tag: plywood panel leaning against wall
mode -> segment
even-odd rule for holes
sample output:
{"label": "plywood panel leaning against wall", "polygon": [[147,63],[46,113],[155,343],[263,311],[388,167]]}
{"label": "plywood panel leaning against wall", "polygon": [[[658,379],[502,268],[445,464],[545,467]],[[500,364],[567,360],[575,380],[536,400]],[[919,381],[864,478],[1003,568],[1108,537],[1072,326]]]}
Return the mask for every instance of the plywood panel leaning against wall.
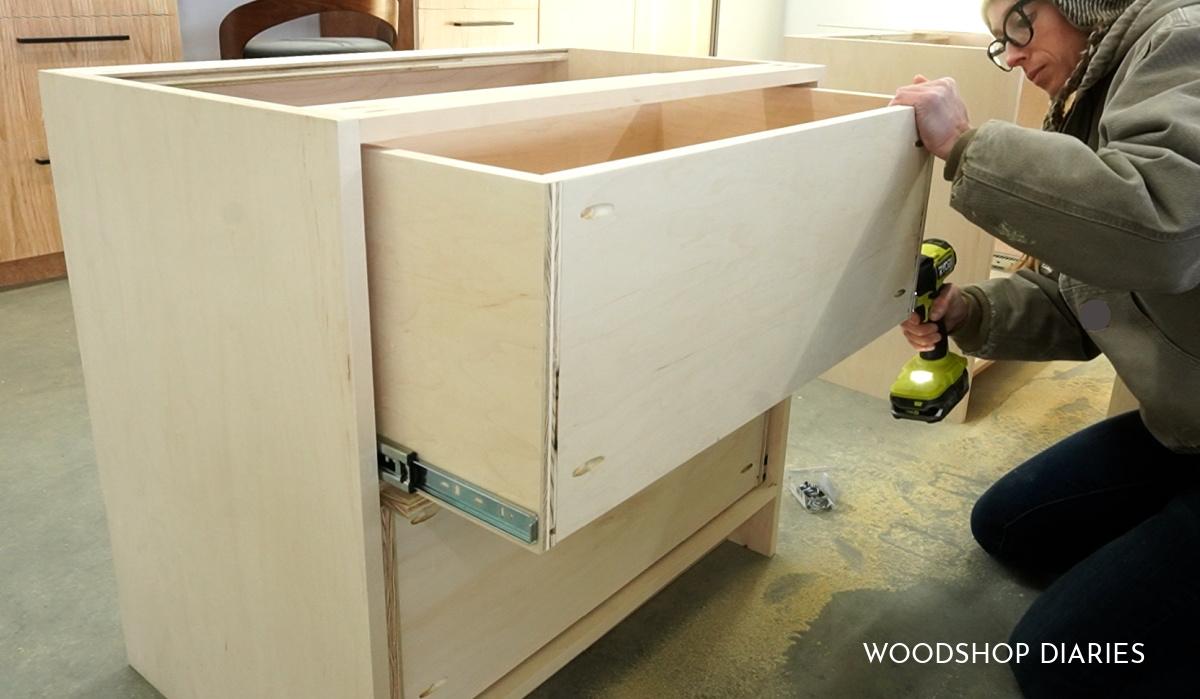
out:
{"label": "plywood panel leaning against wall", "polygon": [[[1004,73],[986,57],[986,47],[993,37],[979,33],[932,32],[886,32],[784,37],[785,60],[818,62],[828,66],[824,86],[836,89],[892,94],[919,74],[929,77],[953,77],[975,124],[996,118],[1038,128],[1048,105],[1047,97],[1018,71]],[[958,254],[958,265],[948,281],[962,285],[988,278],[992,271],[993,238],[949,208],[949,184],[941,177],[943,163],[939,160],[935,168],[924,235],[949,241]],[[915,353],[898,330],[887,334],[822,377],[876,397],[885,398],[903,366]],[[970,393],[951,414],[951,419],[961,422],[966,417]],[[974,358],[968,358],[972,371],[981,365]]]}
{"label": "plywood panel leaning against wall", "polygon": [[0,287],[62,275],[66,273],[51,174],[52,170],[43,127],[36,71],[52,68],[158,62],[180,60],[181,50],[175,0],[4,0],[0,5],[0,121],[0,199],[5,203],[0,209]]}
{"label": "plywood panel leaning against wall", "polygon": [[[530,48],[501,51],[412,52],[44,72],[42,81],[97,460],[107,506],[129,662],[170,699],[223,696],[371,699],[450,691],[456,696],[521,696],[726,537],[768,555],[774,548],[790,392],[900,321],[928,193],[929,155],[916,146],[912,113],[881,96],[818,91],[819,66]],[[417,449],[401,474],[375,458],[391,442]],[[526,539],[504,525],[516,506],[532,516]]]}

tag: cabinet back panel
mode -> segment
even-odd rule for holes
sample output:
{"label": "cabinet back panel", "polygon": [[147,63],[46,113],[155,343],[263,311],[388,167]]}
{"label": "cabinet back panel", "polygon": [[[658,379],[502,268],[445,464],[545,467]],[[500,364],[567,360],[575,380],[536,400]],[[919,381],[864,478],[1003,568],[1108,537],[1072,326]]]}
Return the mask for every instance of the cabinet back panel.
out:
{"label": "cabinet back panel", "polygon": [[558,82],[566,79],[566,68],[562,61],[475,66],[459,68],[436,68],[421,70],[398,70],[361,74],[320,76],[303,79],[263,81],[202,86],[195,88],[200,91],[294,106],[310,106],[500,87]]}

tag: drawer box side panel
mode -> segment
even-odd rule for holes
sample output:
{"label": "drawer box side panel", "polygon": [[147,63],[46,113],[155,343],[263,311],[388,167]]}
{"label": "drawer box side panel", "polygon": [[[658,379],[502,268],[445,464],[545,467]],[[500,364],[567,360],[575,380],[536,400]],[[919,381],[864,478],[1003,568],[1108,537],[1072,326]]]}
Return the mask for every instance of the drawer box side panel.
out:
{"label": "drawer box side panel", "polygon": [[550,388],[548,265],[551,186],[527,179],[513,179],[480,170],[464,169],[395,151],[363,149],[369,279],[378,433],[417,452],[425,461],[534,513],[544,512]]}

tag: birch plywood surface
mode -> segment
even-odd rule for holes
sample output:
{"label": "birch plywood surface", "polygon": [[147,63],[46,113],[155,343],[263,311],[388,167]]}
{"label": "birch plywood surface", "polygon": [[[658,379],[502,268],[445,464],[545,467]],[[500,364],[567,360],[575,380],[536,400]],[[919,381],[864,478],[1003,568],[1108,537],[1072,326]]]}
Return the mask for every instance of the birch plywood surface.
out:
{"label": "birch plywood surface", "polygon": [[907,312],[909,300],[897,290],[909,289],[928,190],[928,155],[916,147],[911,110],[889,109],[669,152],[639,160],[576,171],[562,180],[557,505],[557,536],[565,537],[754,414],[760,413],[899,322]]}
{"label": "birch plywood surface", "polygon": [[222,697],[386,698],[388,687],[380,518],[374,443],[358,137],[353,127],[291,111],[262,109],[114,80],[43,73],[46,113],[96,454],[109,522],[129,663],[171,699]]}
{"label": "birch plywood surface", "polygon": [[546,184],[414,158],[401,159],[373,149],[363,151],[378,432],[418,452],[423,459],[533,512],[544,511],[550,389],[548,260],[550,187]]}
{"label": "birch plywood surface", "polygon": [[[439,687],[428,696],[474,697],[607,599],[760,483],[766,419],[760,415],[603,519],[547,553],[535,555],[446,512],[412,527],[404,520],[397,522],[394,539],[405,697],[419,697],[431,687]],[[658,578],[657,587],[665,586],[670,578]],[[606,621],[611,627],[619,617]]]}
{"label": "birch plywood surface", "polygon": [[565,67],[562,62],[515,62],[505,65],[485,65],[456,68],[418,69],[401,69],[358,75],[339,75],[287,80],[245,82],[201,87],[202,91],[296,106],[307,106],[378,99],[553,82],[564,79]]}

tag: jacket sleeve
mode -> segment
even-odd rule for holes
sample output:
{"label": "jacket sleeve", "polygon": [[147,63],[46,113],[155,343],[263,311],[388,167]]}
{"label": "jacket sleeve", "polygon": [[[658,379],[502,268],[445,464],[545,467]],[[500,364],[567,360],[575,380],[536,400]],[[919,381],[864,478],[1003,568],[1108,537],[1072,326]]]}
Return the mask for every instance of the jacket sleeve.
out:
{"label": "jacket sleeve", "polygon": [[980,227],[1075,279],[1111,290],[1180,293],[1200,285],[1200,60],[1200,28],[1187,20],[1165,18],[1133,47],[1117,74],[1099,122],[1099,148],[1095,151],[1073,136],[1037,131],[998,121],[988,122],[967,136],[955,154],[951,205]]}
{"label": "jacket sleeve", "polygon": [[1009,277],[990,280],[962,288],[969,307],[967,320],[950,335],[962,351],[970,355],[986,359],[1037,361],[1060,360],[1089,360],[1101,353],[1062,297],[1054,280],[1029,270],[1020,270]]}

